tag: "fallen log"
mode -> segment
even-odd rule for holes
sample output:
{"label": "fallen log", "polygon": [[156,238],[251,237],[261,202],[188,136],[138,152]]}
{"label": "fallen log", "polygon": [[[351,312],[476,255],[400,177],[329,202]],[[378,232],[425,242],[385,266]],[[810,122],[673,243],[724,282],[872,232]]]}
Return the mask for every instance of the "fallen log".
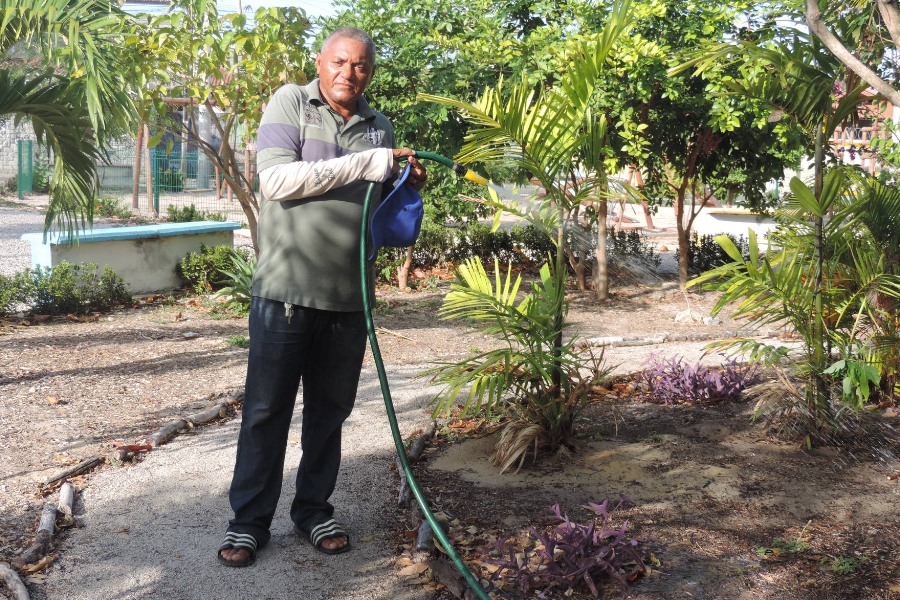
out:
{"label": "fallen log", "polygon": [[205,424],[219,418],[223,417],[227,414],[228,402],[221,402],[221,403],[208,407],[208,408],[187,417],[185,419],[190,427]]}
{"label": "fallen log", "polygon": [[418,531],[417,540],[415,550],[420,551],[431,551],[434,547],[434,534],[432,526],[427,520],[423,520],[420,524]]}
{"label": "fallen log", "polygon": [[[436,424],[433,420],[430,425],[413,443],[407,453],[408,462],[413,463],[420,459],[428,443],[434,435],[436,430]],[[410,505],[411,497],[411,492],[408,486],[406,474],[398,457],[396,460],[400,481],[398,495],[398,506],[402,507]]]}
{"label": "fallen log", "polygon": [[11,600],[30,600],[30,596],[26,587],[16,572],[6,563],[0,563],[0,579],[6,586],[12,595]]}
{"label": "fallen log", "polygon": [[34,541],[31,546],[27,549],[18,557],[12,561],[15,566],[20,568],[26,565],[37,562],[49,552],[56,523],[57,507],[53,502],[46,502],[40,519],[39,526]]}
{"label": "fallen log", "polygon": [[243,398],[243,391],[232,393],[222,401],[187,417],[173,421],[163,427],[149,437],[152,446],[157,447],[171,440],[182,429],[208,423],[216,419],[226,416],[229,407],[239,404]]}
{"label": "fallen log", "polygon": [[408,454],[408,458],[411,463],[419,460],[427,445],[434,435],[436,430],[436,424],[433,420],[425,432],[417,438],[410,448]]}
{"label": "fallen log", "polygon": [[157,447],[169,441],[176,435],[179,430],[187,427],[188,425],[186,421],[182,419],[177,420],[169,423],[150,436],[150,441],[152,446]]}
{"label": "fallen log", "polygon": [[73,476],[82,474],[94,468],[99,465],[104,461],[104,457],[100,456],[95,456],[85,460],[78,464],[55,475],[47,480],[42,484],[42,488],[47,488],[60,481]]}
{"label": "fallen log", "polygon": [[67,482],[61,487],[57,510],[61,518],[61,526],[66,527],[70,526],[74,522],[73,511],[74,496],[75,492],[74,487],[70,482]]}
{"label": "fallen log", "polygon": [[472,593],[469,589],[465,580],[452,563],[443,557],[440,557],[430,562],[429,567],[436,582],[444,586],[453,596],[462,600],[469,600],[475,596]]}

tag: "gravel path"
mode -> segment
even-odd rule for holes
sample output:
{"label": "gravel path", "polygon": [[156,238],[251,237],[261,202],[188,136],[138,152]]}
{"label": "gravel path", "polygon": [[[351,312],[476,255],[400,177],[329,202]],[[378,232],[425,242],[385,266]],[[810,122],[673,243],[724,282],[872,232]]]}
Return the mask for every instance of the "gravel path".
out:
{"label": "gravel path", "polygon": [[31,267],[31,253],[30,244],[20,239],[23,234],[43,231],[44,213],[32,208],[16,208],[0,205],[0,274],[9,276]]}
{"label": "gravel path", "polygon": [[[287,512],[291,502],[293,473],[299,458],[299,410],[290,434],[284,485],[270,545],[261,551],[257,565],[249,569],[229,569],[218,564],[214,558],[229,516],[227,489],[233,464],[238,420],[177,438],[132,468],[107,469],[94,477],[76,506],[83,527],[71,531],[59,552],[60,558],[47,572],[46,585],[34,591],[36,600],[154,599],[163,600],[199,600],[219,598],[389,600],[433,598],[420,582],[399,577],[392,563],[395,553],[395,527],[402,514],[394,507],[396,494],[393,447],[376,375],[370,367],[363,372],[356,408],[344,428],[344,458],[338,488],[332,499],[337,508],[336,516],[351,530],[353,551],[341,556],[323,556],[293,533]],[[391,367],[392,391],[402,432],[407,434],[428,420],[424,404],[429,394],[410,367]]]}

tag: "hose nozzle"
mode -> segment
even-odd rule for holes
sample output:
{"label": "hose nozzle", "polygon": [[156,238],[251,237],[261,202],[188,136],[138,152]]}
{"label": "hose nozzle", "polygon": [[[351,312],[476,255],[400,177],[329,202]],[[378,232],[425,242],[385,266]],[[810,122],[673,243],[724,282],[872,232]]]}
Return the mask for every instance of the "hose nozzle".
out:
{"label": "hose nozzle", "polygon": [[454,171],[459,176],[478,184],[487,186],[489,183],[487,179],[481,176],[462,165],[444,156],[435,153],[420,151],[416,151],[415,156],[418,158],[429,159],[440,163]]}

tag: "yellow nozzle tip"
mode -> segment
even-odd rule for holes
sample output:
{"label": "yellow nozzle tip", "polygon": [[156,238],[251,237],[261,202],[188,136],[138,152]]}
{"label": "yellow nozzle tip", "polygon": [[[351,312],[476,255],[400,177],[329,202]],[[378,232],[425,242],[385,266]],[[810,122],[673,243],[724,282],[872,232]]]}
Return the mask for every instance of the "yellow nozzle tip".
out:
{"label": "yellow nozzle tip", "polygon": [[487,186],[489,182],[487,179],[468,169],[464,177],[465,179],[469,180],[478,184]]}

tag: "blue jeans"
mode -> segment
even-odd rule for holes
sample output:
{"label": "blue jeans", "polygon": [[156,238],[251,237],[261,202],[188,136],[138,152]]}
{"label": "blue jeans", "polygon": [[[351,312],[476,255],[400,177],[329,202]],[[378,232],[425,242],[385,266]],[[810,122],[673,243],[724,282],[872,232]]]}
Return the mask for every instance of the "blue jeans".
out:
{"label": "blue jeans", "polygon": [[341,459],[341,426],[353,409],[366,345],[366,329],[363,312],[335,312],[292,306],[290,318],[283,302],[254,297],[251,303],[249,322],[250,344],[242,420],[237,448],[237,455],[229,498],[235,516],[229,523],[229,530],[254,535],[260,548],[270,540],[270,527],[280,494],[289,428],[300,383],[303,387],[301,444],[302,454],[296,478],[296,491],[290,512],[293,523],[304,532],[332,516],[334,508],[328,501],[335,487]]}

